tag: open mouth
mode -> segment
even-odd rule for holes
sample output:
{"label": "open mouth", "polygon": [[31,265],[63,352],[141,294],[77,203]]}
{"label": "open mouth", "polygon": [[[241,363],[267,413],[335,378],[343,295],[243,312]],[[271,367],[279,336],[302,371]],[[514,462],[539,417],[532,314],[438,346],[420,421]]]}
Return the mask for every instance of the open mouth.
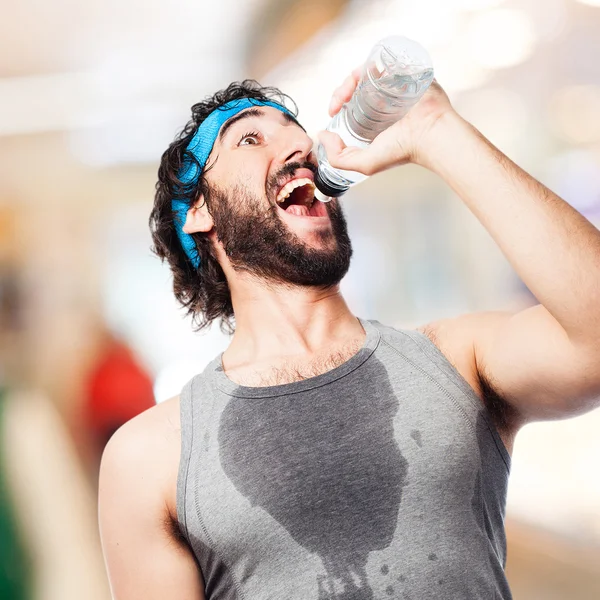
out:
{"label": "open mouth", "polygon": [[314,197],[315,186],[312,180],[308,178],[298,178],[289,182],[280,190],[276,200],[279,208],[292,215],[303,217],[327,217],[327,211],[324,204]]}

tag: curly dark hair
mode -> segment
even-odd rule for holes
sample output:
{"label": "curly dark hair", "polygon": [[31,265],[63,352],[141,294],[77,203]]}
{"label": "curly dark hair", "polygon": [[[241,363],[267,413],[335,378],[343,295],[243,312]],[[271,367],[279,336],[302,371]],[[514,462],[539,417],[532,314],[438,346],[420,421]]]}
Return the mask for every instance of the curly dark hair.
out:
{"label": "curly dark hair", "polygon": [[284,105],[297,116],[297,108],[291,98],[276,88],[261,86],[256,80],[248,80],[232,83],[225,89],[192,106],[192,117],[161,157],[153,209],[150,215],[149,222],[153,243],[151,249],[163,262],[167,259],[173,275],[173,288],[176,299],[186,310],[186,317],[191,315],[195,332],[210,325],[214,319],[221,318],[221,330],[227,333],[234,332],[234,315],[229,286],[224,273],[217,259],[213,246],[205,233],[199,232],[192,234],[200,257],[200,266],[197,270],[183,250],[175,228],[172,199],[184,200],[191,206],[202,195],[209,211],[211,210],[211,189],[204,177],[213,165],[206,164],[196,182],[185,184],[179,180],[178,175],[184,162],[191,161],[199,168],[197,160],[186,148],[201,124],[213,110],[233,100],[248,98],[264,101],[273,100]]}

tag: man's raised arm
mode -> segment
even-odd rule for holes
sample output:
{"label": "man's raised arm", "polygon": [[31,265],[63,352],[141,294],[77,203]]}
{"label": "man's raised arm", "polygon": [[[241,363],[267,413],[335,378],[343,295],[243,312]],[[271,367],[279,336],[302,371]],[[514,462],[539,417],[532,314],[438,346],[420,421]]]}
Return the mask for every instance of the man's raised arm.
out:
{"label": "man's raised arm", "polygon": [[[494,390],[519,412],[523,421],[567,417],[600,407],[600,231],[574,208],[515,164],[454,110],[442,88],[435,81],[421,101],[402,119],[383,132],[366,148],[346,147],[339,136],[325,131],[320,135],[331,166],[372,175],[388,168],[411,162],[422,166],[439,175],[456,193],[491,235],[515,270],[540,303],[515,314],[499,312],[469,315],[458,320],[453,336],[469,333],[478,373],[493,384]],[[360,73],[354,72],[334,94],[330,110],[335,113],[353,92]]]}

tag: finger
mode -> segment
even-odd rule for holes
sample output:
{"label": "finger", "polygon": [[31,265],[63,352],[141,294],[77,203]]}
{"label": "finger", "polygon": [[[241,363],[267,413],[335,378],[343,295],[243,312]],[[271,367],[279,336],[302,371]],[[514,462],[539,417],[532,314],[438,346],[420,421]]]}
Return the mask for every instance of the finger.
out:
{"label": "finger", "polygon": [[327,159],[332,167],[345,170],[357,171],[367,175],[371,174],[371,158],[366,149],[350,146],[346,146],[340,136],[332,132],[323,131],[318,134],[319,140],[323,146],[327,155]]}
{"label": "finger", "polygon": [[347,147],[339,135],[328,131],[322,131],[317,134],[319,142],[322,144],[326,152],[328,160],[332,165],[331,158],[334,158],[340,155]]}
{"label": "finger", "polygon": [[352,72],[334,92],[329,107],[329,115],[333,117],[341,108],[344,103],[349,101],[352,96],[361,77],[362,67],[357,67]]}
{"label": "finger", "polygon": [[341,107],[345,102],[349,101],[360,79],[360,69],[355,69],[334,92],[330,106],[330,115],[332,116],[339,111]]}

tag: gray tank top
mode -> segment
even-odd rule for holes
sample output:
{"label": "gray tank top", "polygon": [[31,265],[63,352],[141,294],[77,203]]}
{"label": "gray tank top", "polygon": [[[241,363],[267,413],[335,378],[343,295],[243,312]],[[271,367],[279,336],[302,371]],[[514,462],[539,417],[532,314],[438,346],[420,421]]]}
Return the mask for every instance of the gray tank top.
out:
{"label": "gray tank top", "polygon": [[345,363],[322,375],[289,384],[266,387],[237,386],[223,372],[220,355],[185,386],[181,395],[181,457],[178,476],[177,505],[179,526],[193,552],[204,578],[207,600],[329,600],[422,599],[505,600],[512,598],[504,572],[506,553],[504,518],[510,458],[484,405],[464,379],[426,336],[414,330],[397,330],[372,321],[361,321],[367,333],[363,348]]}

